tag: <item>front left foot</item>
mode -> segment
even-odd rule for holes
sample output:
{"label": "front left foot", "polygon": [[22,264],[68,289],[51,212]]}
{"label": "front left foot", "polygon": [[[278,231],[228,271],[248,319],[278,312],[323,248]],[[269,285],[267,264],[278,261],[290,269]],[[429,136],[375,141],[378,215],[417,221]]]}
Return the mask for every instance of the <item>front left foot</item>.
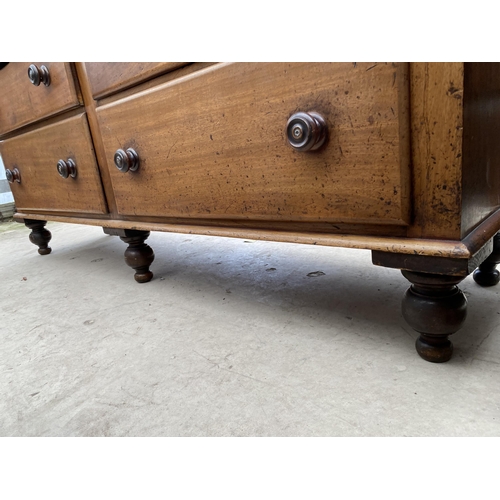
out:
{"label": "front left foot", "polygon": [[423,273],[402,270],[402,273],[412,284],[405,294],[402,303],[402,310],[403,316],[409,325],[420,334],[416,342],[416,349],[419,355],[427,361],[439,363],[448,361],[452,357],[453,346],[448,337],[460,329],[465,321],[467,313],[467,299],[457,285],[465,278],[461,277]]}
{"label": "front left foot", "polygon": [[51,253],[51,247],[48,246],[49,240],[50,242],[52,236],[50,232],[44,226],[48,223],[45,221],[34,220],[24,219],[25,226],[32,230],[31,231],[29,238],[32,243],[38,246],[38,253],[41,255],[46,255]]}

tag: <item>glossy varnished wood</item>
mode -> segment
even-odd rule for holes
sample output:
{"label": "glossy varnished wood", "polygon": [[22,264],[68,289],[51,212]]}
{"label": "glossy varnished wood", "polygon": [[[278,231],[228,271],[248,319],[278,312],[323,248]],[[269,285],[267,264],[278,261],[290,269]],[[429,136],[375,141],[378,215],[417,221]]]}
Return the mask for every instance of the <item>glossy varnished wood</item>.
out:
{"label": "glossy varnished wood", "polygon": [[85,65],[94,98],[100,98],[120,91],[161,74],[168,72],[186,65],[186,62],[87,62]]}
{"label": "glossy varnished wood", "polygon": [[[47,211],[86,212],[102,214],[107,212],[106,204],[93,150],[92,142],[85,114],[81,114],[74,117],[7,140],[0,142],[0,151],[6,168],[18,168],[21,173],[22,181],[11,185],[18,211]],[[76,163],[77,177],[64,179],[58,174],[57,167],[58,160],[67,160],[69,157]]]}
{"label": "glossy varnished wood", "polygon": [[79,95],[78,88],[75,84],[71,63],[33,63],[39,66],[43,64],[49,69],[51,84],[47,87],[43,85],[35,86],[30,82],[27,72],[30,63],[11,62],[0,71],[0,135],[19,128],[27,124],[80,105],[81,101]]}
{"label": "glossy varnished wood", "polygon": [[[123,174],[110,165],[110,171],[118,212],[123,215],[251,219],[255,220],[366,222],[406,225],[409,213],[409,147],[407,105],[407,64],[250,64],[243,63],[218,65],[96,109],[109,165],[116,150],[131,147],[139,154],[141,165],[137,172]],[[329,141],[320,151],[309,153],[296,152],[288,145],[285,135],[287,119],[297,110],[316,111],[323,115],[329,127]]]}

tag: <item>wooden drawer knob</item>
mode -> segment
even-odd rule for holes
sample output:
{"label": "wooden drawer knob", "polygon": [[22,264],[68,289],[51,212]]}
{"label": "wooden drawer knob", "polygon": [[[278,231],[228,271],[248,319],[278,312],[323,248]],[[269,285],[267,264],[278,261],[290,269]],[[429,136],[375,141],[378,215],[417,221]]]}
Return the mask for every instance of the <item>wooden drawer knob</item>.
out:
{"label": "wooden drawer knob", "polygon": [[59,160],[57,164],[57,170],[60,176],[65,179],[70,176],[75,179],[77,174],[76,165],[72,159],[69,159],[65,161],[63,160]]}
{"label": "wooden drawer knob", "polygon": [[289,144],[297,151],[311,151],[319,149],[325,142],[327,135],[327,127],[324,118],[319,114],[315,112],[299,112],[292,115],[289,119],[287,125],[287,136]]}
{"label": "wooden drawer knob", "polygon": [[114,159],[115,166],[122,172],[133,171],[137,171],[139,167],[139,157],[136,152],[132,148],[128,148],[126,151],[119,149],[115,152]]}
{"label": "wooden drawer knob", "polygon": [[42,83],[46,86],[49,86],[51,82],[50,79],[50,75],[47,67],[43,65],[39,68],[35,65],[31,64],[28,69],[28,76],[30,80],[33,85],[38,86]]}
{"label": "wooden drawer knob", "polygon": [[21,176],[20,172],[17,167],[12,170],[8,169],[4,170],[6,171],[6,178],[9,183],[18,182],[16,183],[21,183]]}

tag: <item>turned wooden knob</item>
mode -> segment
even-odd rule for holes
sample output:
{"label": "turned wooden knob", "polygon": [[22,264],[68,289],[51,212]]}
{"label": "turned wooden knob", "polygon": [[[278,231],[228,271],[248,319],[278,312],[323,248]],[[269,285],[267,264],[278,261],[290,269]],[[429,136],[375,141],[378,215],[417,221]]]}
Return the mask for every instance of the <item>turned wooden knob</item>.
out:
{"label": "turned wooden knob", "polygon": [[57,164],[57,170],[60,176],[65,179],[69,177],[75,178],[77,174],[76,165],[72,159],[69,159],[65,161],[63,160],[59,160]]}
{"label": "turned wooden knob", "polygon": [[115,152],[114,159],[115,166],[122,172],[133,171],[137,171],[139,167],[139,157],[136,152],[132,148],[128,148],[126,151],[119,149]]}
{"label": "turned wooden knob", "polygon": [[35,64],[31,64],[28,69],[28,76],[30,80],[33,85],[38,86],[42,83],[46,86],[49,86],[51,84],[49,71],[45,65],[42,65],[39,69]]}
{"label": "turned wooden knob", "polygon": [[20,172],[17,167],[12,170],[8,169],[5,170],[6,174],[6,178],[9,183],[18,182],[16,183],[21,183],[21,176]]}
{"label": "turned wooden knob", "polygon": [[311,151],[319,149],[325,142],[327,135],[327,127],[324,118],[319,114],[315,112],[299,112],[292,115],[287,122],[287,136],[289,144],[297,151]]}

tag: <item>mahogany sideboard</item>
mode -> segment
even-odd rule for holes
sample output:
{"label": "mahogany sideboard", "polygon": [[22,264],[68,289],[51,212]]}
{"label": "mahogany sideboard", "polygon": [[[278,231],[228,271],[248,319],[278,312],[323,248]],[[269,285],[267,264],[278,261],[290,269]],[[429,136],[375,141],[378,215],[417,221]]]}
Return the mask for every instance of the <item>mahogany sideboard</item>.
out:
{"label": "mahogany sideboard", "polygon": [[477,284],[490,287],[500,281],[496,265],[500,260],[500,191],[500,63],[15,63],[4,64],[0,70],[0,150],[16,204],[15,219],[31,229],[30,239],[41,255],[50,254],[48,221],[98,225],[126,242],[125,259],[140,284],[151,280],[154,252],[145,242],[151,231],[170,231],[365,249],[372,250],[373,264],[400,269],[411,284],[403,299],[402,312],[407,322],[420,334],[415,346],[422,359],[435,362],[447,361],[453,353],[449,337],[465,322],[467,301],[458,284],[473,271]]}

